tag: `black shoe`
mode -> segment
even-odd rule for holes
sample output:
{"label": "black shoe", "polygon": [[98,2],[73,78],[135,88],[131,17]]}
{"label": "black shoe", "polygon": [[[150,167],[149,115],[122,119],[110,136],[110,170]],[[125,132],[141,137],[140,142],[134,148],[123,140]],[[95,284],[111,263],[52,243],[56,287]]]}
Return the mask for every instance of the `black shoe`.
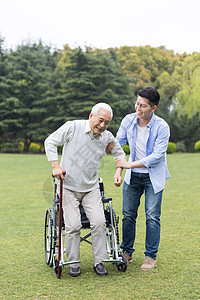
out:
{"label": "black shoe", "polygon": [[95,266],[93,268],[97,275],[102,276],[106,276],[108,274],[103,264],[101,263],[100,263]]}
{"label": "black shoe", "polygon": [[74,267],[69,267],[69,274],[74,277],[76,277],[80,275],[80,267],[72,268]]}

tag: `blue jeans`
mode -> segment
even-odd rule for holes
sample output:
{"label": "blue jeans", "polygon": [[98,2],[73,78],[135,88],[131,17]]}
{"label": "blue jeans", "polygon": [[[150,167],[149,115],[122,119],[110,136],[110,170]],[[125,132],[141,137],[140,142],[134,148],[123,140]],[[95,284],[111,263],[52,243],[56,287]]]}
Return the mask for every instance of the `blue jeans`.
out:
{"label": "blue jeans", "polygon": [[155,194],[148,173],[136,173],[132,172],[131,178],[130,185],[129,185],[124,182],[123,191],[123,207],[122,211],[123,215],[122,226],[122,240],[121,248],[125,251],[130,255],[135,251],[133,247],[135,239],[136,231],[136,222],[137,214],[140,203],[140,198],[145,191],[145,202],[146,224],[146,237],[145,246],[146,250],[144,254],[155,259],[157,255],[158,248],[160,240],[160,219],[161,211],[162,191]]}

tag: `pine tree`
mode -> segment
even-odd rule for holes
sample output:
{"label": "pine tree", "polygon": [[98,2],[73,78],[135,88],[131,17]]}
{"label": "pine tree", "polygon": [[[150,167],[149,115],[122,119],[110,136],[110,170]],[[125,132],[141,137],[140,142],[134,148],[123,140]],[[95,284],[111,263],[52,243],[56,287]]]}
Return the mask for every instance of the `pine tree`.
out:
{"label": "pine tree", "polygon": [[89,113],[94,105],[99,102],[104,102],[110,104],[114,112],[114,118],[109,127],[114,133],[117,131],[122,117],[131,109],[132,109],[133,95],[130,90],[128,83],[127,76],[123,74],[121,69],[117,62],[117,60],[111,50],[109,51],[93,50],[87,47],[85,52],[81,48],[77,48],[70,53],[65,67],[62,71],[64,76],[63,77],[62,91],[63,91],[62,99],[63,101],[60,106],[58,114],[60,115],[65,111],[67,120],[76,119],[88,118]]}
{"label": "pine tree", "polygon": [[2,140],[1,147],[16,148],[19,141],[22,140],[25,146],[24,150],[28,151],[31,141],[41,141],[47,133],[41,125],[43,120],[49,113],[47,103],[48,91],[50,90],[51,86],[52,75],[56,65],[53,55],[50,51],[50,47],[44,47],[41,42],[38,44],[29,45],[29,44],[18,46],[16,51],[11,50],[4,61],[6,68],[6,73],[2,75],[1,90],[5,84],[0,105],[1,115],[0,124],[2,132]]}

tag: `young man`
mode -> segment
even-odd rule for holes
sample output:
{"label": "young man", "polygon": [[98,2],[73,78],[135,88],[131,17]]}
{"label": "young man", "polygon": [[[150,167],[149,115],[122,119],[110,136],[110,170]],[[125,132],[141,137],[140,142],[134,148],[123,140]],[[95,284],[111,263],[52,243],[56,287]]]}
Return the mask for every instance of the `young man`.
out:
{"label": "young man", "polygon": [[123,240],[121,246],[128,262],[132,262],[132,253],[135,251],[133,247],[135,239],[137,214],[141,196],[145,192],[146,233],[145,252],[145,259],[140,270],[152,270],[156,265],[156,259],[160,238],[160,225],[161,205],[162,195],[166,180],[170,177],[167,167],[166,160],[166,154],[170,133],[168,124],[162,119],[154,114],[160,99],[159,93],[151,87],[146,87],[138,92],[137,100],[135,104],[135,113],[129,114],[123,119],[117,134],[117,139],[122,147],[128,142],[130,149],[130,153],[129,162],[122,160],[117,161],[116,167],[127,168],[125,176],[123,188],[123,207],[122,236]]}
{"label": "young man", "polygon": [[[67,122],[48,137],[45,141],[45,149],[48,159],[51,163],[53,168],[53,175],[58,179],[62,178],[64,187],[63,194],[63,206],[66,237],[66,254],[69,262],[79,260],[80,244],[80,238],[81,220],[79,208],[79,204],[81,203],[90,222],[92,238],[92,244],[94,260],[94,270],[99,276],[107,275],[107,271],[101,261],[107,258],[106,245],[106,237],[105,218],[99,189],[98,176],[98,169],[102,158],[105,153],[106,149],[109,144],[115,144],[111,152],[115,159],[125,159],[125,155],[119,143],[107,129],[112,118],[112,110],[110,106],[104,103],[99,103],[94,106],[89,116],[89,120],[77,120]],[[69,265],[69,274],[74,277],[80,275],[80,264],[75,265]],[[121,168],[118,168],[115,175],[114,180],[115,186],[120,186],[122,182],[121,173]],[[61,160],[61,165],[58,160],[57,146],[64,145]],[[64,178],[63,171],[67,171]]]}

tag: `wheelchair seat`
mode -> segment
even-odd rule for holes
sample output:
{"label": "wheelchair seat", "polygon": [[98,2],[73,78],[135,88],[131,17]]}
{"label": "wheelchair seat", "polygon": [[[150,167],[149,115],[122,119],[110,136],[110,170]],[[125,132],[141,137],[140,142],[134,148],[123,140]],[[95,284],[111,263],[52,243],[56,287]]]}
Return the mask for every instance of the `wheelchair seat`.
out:
{"label": "wheelchair seat", "polygon": [[87,229],[91,228],[90,227],[90,223],[87,217],[83,207],[81,203],[79,206],[81,217],[81,222],[82,228]]}
{"label": "wheelchair seat", "polygon": [[[90,227],[90,223],[87,217],[83,207],[81,203],[79,206],[81,217],[81,221],[82,229],[89,229]],[[106,227],[108,227],[111,223],[111,221],[110,212],[105,209],[104,208],[104,212],[106,223]],[[104,202],[105,203],[109,202],[110,200],[112,198],[104,198],[106,199],[106,202]],[[102,203],[103,201],[103,200],[102,198]],[[108,199],[109,199],[108,201],[107,200]]]}

